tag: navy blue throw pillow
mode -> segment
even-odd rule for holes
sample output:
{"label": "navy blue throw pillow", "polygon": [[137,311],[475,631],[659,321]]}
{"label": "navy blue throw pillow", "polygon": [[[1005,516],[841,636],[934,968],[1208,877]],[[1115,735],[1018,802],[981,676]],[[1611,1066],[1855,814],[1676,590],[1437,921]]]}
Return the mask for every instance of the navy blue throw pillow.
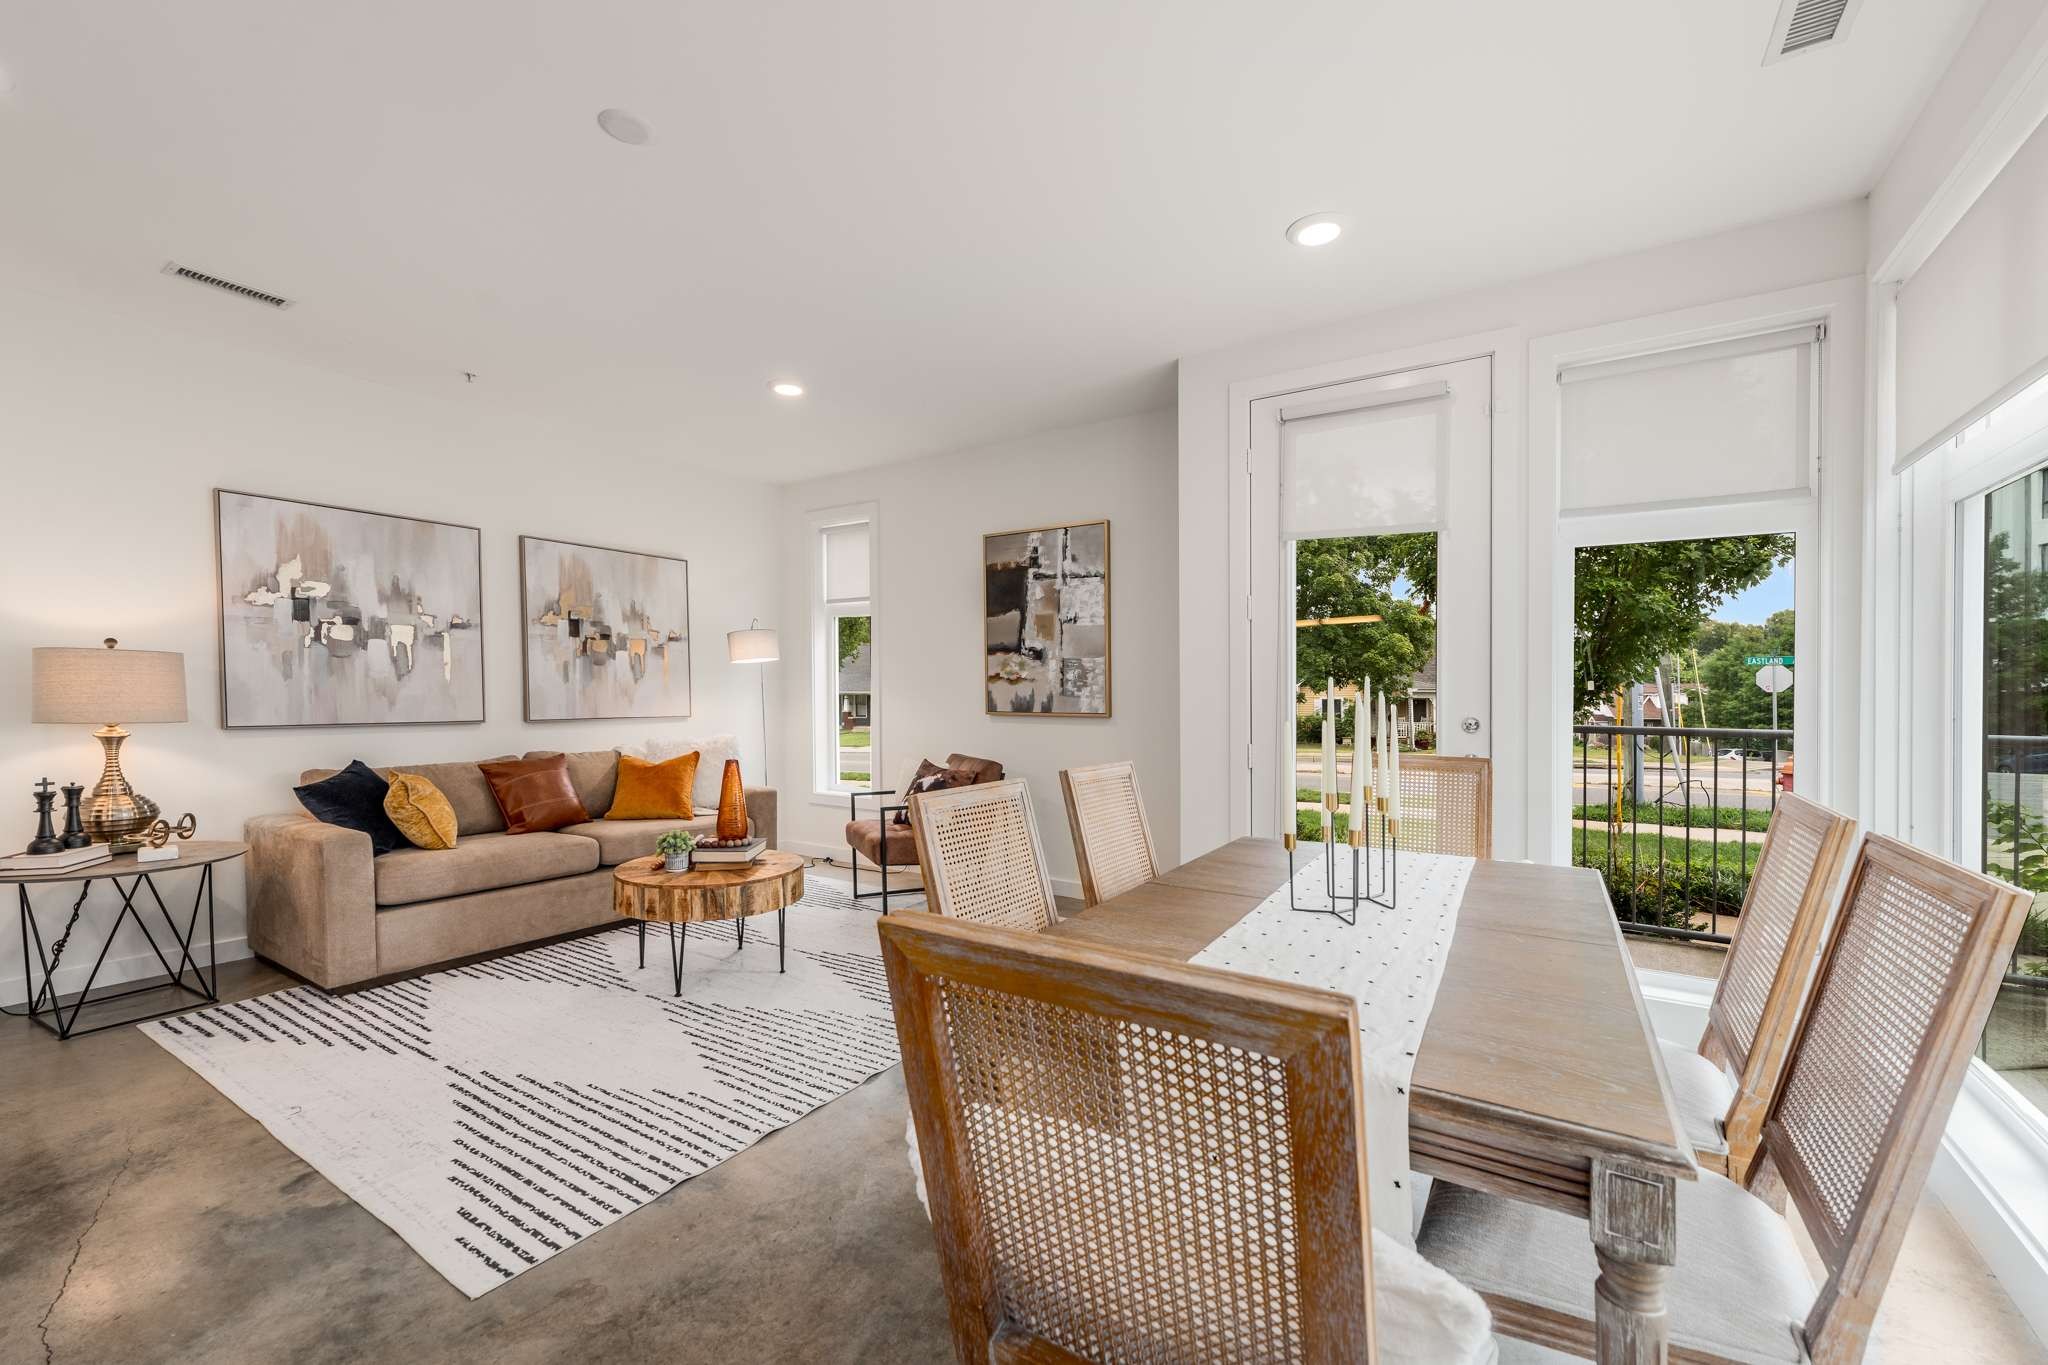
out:
{"label": "navy blue throw pillow", "polygon": [[367,833],[372,840],[373,856],[412,846],[385,811],[384,802],[390,783],[361,761],[357,760],[322,781],[294,788],[300,802],[318,821]]}

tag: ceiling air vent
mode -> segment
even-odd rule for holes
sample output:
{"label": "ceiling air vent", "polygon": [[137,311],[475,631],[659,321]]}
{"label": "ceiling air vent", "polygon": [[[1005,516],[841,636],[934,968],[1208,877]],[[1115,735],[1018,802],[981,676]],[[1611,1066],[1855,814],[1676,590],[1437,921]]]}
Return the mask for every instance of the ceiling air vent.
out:
{"label": "ceiling air vent", "polygon": [[242,284],[180,265],[175,262],[166,262],[162,273],[214,288],[277,309],[291,307],[291,300]]}
{"label": "ceiling air vent", "polygon": [[1788,57],[1835,43],[1845,36],[1862,0],[1783,0],[1773,27],[1764,62],[1767,66]]}

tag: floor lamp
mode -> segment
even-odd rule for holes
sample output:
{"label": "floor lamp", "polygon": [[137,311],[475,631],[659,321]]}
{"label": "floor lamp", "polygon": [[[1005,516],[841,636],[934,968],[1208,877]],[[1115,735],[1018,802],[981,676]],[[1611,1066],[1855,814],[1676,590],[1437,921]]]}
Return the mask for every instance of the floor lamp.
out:
{"label": "floor lamp", "polygon": [[750,628],[728,633],[729,660],[734,663],[763,665],[760,671],[761,723],[763,746],[763,771],[761,780],[764,785],[773,785],[773,779],[768,770],[768,728],[766,714],[765,665],[779,659],[779,644],[776,630],[758,627],[758,618],[753,618]]}

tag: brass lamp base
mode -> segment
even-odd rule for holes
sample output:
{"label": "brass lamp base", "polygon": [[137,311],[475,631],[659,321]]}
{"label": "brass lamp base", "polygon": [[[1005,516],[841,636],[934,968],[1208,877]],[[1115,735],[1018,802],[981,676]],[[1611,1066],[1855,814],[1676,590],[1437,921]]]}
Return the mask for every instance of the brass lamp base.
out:
{"label": "brass lamp base", "polygon": [[94,842],[109,843],[130,840],[156,822],[162,812],[158,804],[134,791],[125,778],[120,763],[120,746],[130,733],[118,725],[108,725],[94,732],[104,749],[103,774],[82,806],[83,827]]}

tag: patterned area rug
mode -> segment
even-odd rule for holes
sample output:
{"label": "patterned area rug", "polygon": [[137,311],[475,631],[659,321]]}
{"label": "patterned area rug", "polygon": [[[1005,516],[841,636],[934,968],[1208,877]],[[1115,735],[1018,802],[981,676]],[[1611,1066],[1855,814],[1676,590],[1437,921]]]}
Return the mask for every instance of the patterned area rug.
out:
{"label": "patterned area rug", "polygon": [[682,996],[675,997],[666,926],[649,926],[643,970],[634,925],[352,994],[332,996],[306,986],[139,1026],[401,1237],[463,1292],[475,1298],[576,1243],[898,1062],[897,1047],[876,934],[877,916],[826,884],[788,912],[787,975],[777,973],[776,917],[750,918],[743,950],[731,923],[694,925],[687,934]]}

